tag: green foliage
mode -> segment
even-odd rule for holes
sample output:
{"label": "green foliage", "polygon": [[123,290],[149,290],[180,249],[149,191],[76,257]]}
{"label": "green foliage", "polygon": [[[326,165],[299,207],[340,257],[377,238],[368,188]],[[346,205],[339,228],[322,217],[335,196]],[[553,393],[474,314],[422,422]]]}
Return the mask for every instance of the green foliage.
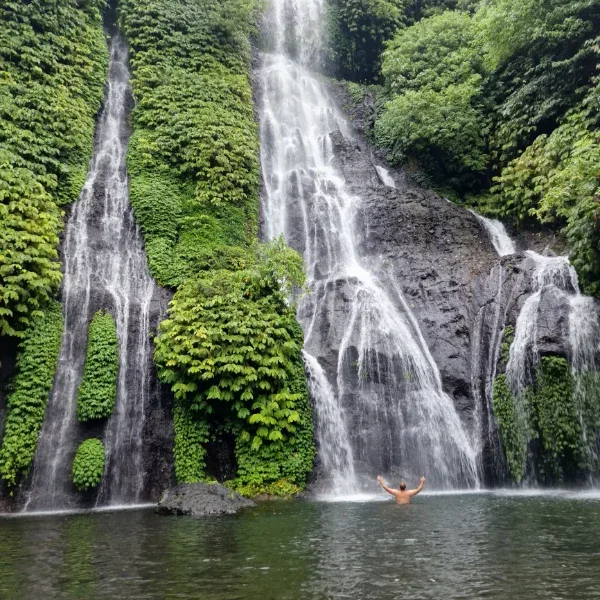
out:
{"label": "green foliage", "polygon": [[484,71],[483,58],[476,43],[477,31],[469,14],[447,12],[424,20],[407,29],[399,31],[385,52],[382,71],[386,79],[386,86],[390,100],[375,124],[375,137],[377,144],[390,149],[390,161],[401,162],[411,157],[428,164],[430,171],[436,172],[438,178],[461,187],[464,177],[471,179],[474,173],[482,173],[486,170],[487,158],[484,135],[484,117],[480,104],[480,94]]}
{"label": "green foliage", "polygon": [[231,246],[247,248],[256,237],[258,208],[258,133],[254,117],[251,91],[248,36],[253,27],[253,2],[246,0],[195,0],[185,3],[163,0],[148,2],[125,0],[120,7],[121,23],[132,47],[133,89],[137,102],[133,116],[135,131],[129,146],[128,168],[131,177],[130,198],[145,239],[151,273],[163,285],[178,287],[188,276],[206,268],[215,253],[222,255]]}
{"label": "green foliage", "polygon": [[[186,458],[177,471],[187,480],[198,480],[204,472],[202,443],[207,439],[206,421],[211,417],[217,418],[224,413],[234,424],[240,476],[244,482],[255,471],[257,479],[279,480],[281,471],[290,481],[300,481],[312,465],[312,457],[306,462],[305,433],[310,426],[305,412],[310,410],[304,377],[298,382],[301,341],[293,307],[286,300],[292,288],[304,286],[301,256],[286,247],[281,239],[271,244],[258,247],[254,267],[234,272],[226,270],[209,272],[182,285],[171,302],[168,319],[161,324],[155,355],[161,380],[170,385],[178,404],[179,431],[176,422],[176,454]],[[277,477],[260,473],[261,467],[277,471]],[[282,469],[276,461],[286,464]],[[312,447],[312,433],[308,444]]]}
{"label": "green foliage", "polygon": [[576,107],[591,84],[597,70],[600,3],[596,0],[577,2],[526,0],[517,3],[498,0],[483,5],[476,18],[482,33],[482,41],[489,64],[495,68],[485,86],[485,96],[489,98],[490,109],[489,140],[492,156],[500,168],[517,156],[540,134],[551,132],[562,119],[567,111]]}
{"label": "green foliage", "polygon": [[[390,149],[390,161],[417,161],[435,186],[454,189],[459,196],[481,197],[488,214],[510,219],[515,225],[523,227],[542,223],[564,228],[575,268],[586,292],[600,295],[600,214],[597,207],[598,187],[598,76],[600,28],[600,0],[518,0],[486,0],[478,3],[458,2],[455,11],[440,12],[405,29],[399,29],[383,54],[382,68],[388,100],[384,110],[378,113],[374,136],[378,145]],[[495,176],[491,194],[486,191]]]}
{"label": "green foliage", "polygon": [[150,0],[124,0],[120,5],[120,21],[131,46],[132,84],[137,103],[133,114],[134,130],[129,147],[130,198],[144,237],[151,272],[160,284],[177,288],[167,319],[161,326],[155,354],[160,376],[174,390],[175,470],[180,483],[206,480],[206,445],[210,437],[227,427],[236,434],[241,473],[249,473],[262,462],[251,463],[252,456],[273,449],[267,460],[282,465],[278,472],[294,481],[305,481],[296,472],[297,454],[287,448],[301,447],[305,397],[291,386],[297,368],[301,343],[290,333],[298,327],[288,298],[293,288],[305,285],[301,258],[280,240],[270,245],[257,245],[259,169],[258,162],[258,130],[254,118],[250,77],[250,49],[248,38],[255,28],[257,3],[252,0]]}
{"label": "green foliage", "polygon": [[[531,449],[534,459],[533,465],[540,480],[550,483],[562,482],[564,473],[576,473],[579,468],[590,468],[591,453],[588,447],[589,442],[583,434],[582,424],[589,423],[587,433],[591,435],[592,444],[600,421],[598,417],[598,394],[587,395],[589,388],[580,387],[578,395],[568,361],[564,357],[544,356],[537,367],[535,384],[524,391],[519,399],[512,395],[505,375],[499,375],[494,382],[493,404],[508,465],[511,479],[520,482],[525,472],[528,449]],[[593,385],[597,384],[596,374],[586,374],[588,381],[593,380]],[[580,380],[579,385],[585,386],[585,382]]]}
{"label": "green foliage", "polygon": [[206,480],[205,465],[205,458],[206,454],[205,445],[209,439],[209,428],[206,416],[202,411],[197,411],[183,399],[179,398],[175,400],[173,418],[175,434],[174,447],[174,457],[176,478],[179,483],[198,483]]}
{"label": "green foliage", "polygon": [[[285,497],[294,495],[305,487],[307,476],[311,472],[315,455],[313,435],[312,412],[303,364],[299,352],[293,359],[293,378],[290,384],[290,391],[298,396],[295,406],[299,416],[294,435],[285,445],[269,444],[262,444],[258,451],[254,451],[251,444],[239,436],[236,441],[236,458],[238,465],[237,477],[229,484],[239,493],[245,496],[255,496],[261,494]],[[303,335],[298,323],[293,323],[294,336],[300,348],[303,342]]]}
{"label": "green foliage", "polygon": [[[246,441],[252,440],[253,449],[258,449],[265,439],[276,443],[295,431],[294,423],[300,418],[294,406],[299,395],[291,392],[288,383],[292,375],[289,361],[300,349],[289,329],[296,323],[293,308],[287,305],[283,293],[278,293],[279,283],[266,265],[259,263],[255,269],[243,271],[217,271],[187,282],[179,289],[170,305],[169,318],[161,324],[155,355],[161,379],[171,385],[177,399],[188,400],[195,410],[211,414],[215,403],[227,402],[236,416],[246,424],[240,436]],[[302,259],[296,254],[293,259],[297,264]]]}
{"label": "green foliage", "polygon": [[520,157],[510,162],[503,170],[493,190],[500,214],[522,224],[533,217],[545,223],[565,224],[570,248],[572,261],[578,272],[581,284],[588,293],[600,294],[600,233],[598,199],[598,191],[600,187],[600,144],[596,127],[599,102],[599,90],[594,89],[581,107],[570,112],[562,124],[549,135],[540,135]]}
{"label": "green foliage", "polygon": [[385,41],[391,38],[395,30],[405,22],[404,9],[404,0],[330,0],[328,12],[330,51],[330,61],[335,65],[334,70],[344,78],[362,81],[376,79],[380,55]]}
{"label": "green foliage", "polygon": [[101,311],[95,314],[89,326],[86,359],[83,378],[78,390],[77,403],[77,415],[80,422],[109,417],[112,413],[115,405],[117,389],[117,380],[119,364],[119,348],[115,321],[112,315],[107,312]]}
{"label": "green foliage", "polygon": [[593,25],[592,21],[597,15],[598,2],[594,0],[526,0],[490,0],[482,2],[477,13],[477,18],[481,25],[487,55],[491,65],[495,67],[507,62],[516,55],[526,53],[534,48],[538,51],[550,46],[556,47],[572,39],[588,35]]}
{"label": "green foliage", "polygon": [[467,83],[474,88],[479,87],[486,72],[484,65],[484,57],[479,50],[477,41],[478,31],[471,17],[465,13],[448,11],[439,15],[423,20],[408,29],[400,30],[389,44],[383,55],[382,73],[386,80],[386,85],[392,93],[396,94],[411,90],[429,89],[439,92],[450,86]]}
{"label": "green foliage", "polygon": [[365,88],[364,86],[351,81],[346,82],[346,88],[353,103],[359,106],[363,102],[365,94]]}
{"label": "green foliage", "polygon": [[0,477],[11,487],[16,485],[20,477],[26,475],[33,460],[40,430],[43,424],[48,397],[53,383],[60,347],[63,325],[60,303],[51,301],[44,313],[35,318],[25,332],[19,347],[17,363],[17,373],[12,386],[13,390],[8,399],[8,408],[2,445],[0,452]]}
{"label": "green foliage", "polygon": [[386,42],[391,39],[398,29],[418,21],[422,18],[438,14],[449,8],[454,8],[457,4],[456,0],[328,0],[328,35],[330,68],[340,77],[357,81],[375,81],[379,79],[380,56]]}
{"label": "green foliage", "polygon": [[444,174],[447,181],[452,178],[456,185],[461,185],[461,176],[465,173],[470,176],[473,171],[481,172],[485,169],[486,159],[481,119],[478,111],[471,103],[475,90],[467,84],[450,86],[439,93],[430,89],[417,91],[410,90],[396,97],[388,103],[382,116],[377,120],[375,128],[375,139],[380,146],[390,149],[389,159],[396,164],[411,157],[427,161],[432,161],[439,174]]}
{"label": "green foliage", "polygon": [[103,476],[105,463],[105,450],[102,441],[96,438],[91,438],[82,442],[79,447],[74,458],[72,468],[73,483],[78,490],[83,492],[97,487],[101,481]]}
{"label": "green foliage", "polygon": [[526,414],[522,414],[524,407],[519,405],[513,397],[505,375],[500,375],[494,380],[493,393],[493,401],[494,413],[497,419],[500,433],[511,478],[516,482],[520,482],[525,472],[529,434]]}
{"label": "green foliage", "polygon": [[37,317],[42,315],[42,309],[50,300],[61,280],[60,266],[56,249],[59,241],[58,234],[61,224],[61,212],[29,169],[12,166],[13,155],[0,148],[0,335],[17,335]]}
{"label": "green foliage", "polygon": [[503,369],[508,363],[510,355],[510,348],[514,340],[515,332],[515,328],[512,326],[506,326],[504,330],[501,345],[500,363]]}
{"label": "green foliage", "polygon": [[105,4],[99,0],[76,4],[70,0],[20,2],[9,0],[0,6],[0,177],[0,334],[18,335],[26,328],[57,289],[60,281],[60,269],[56,254],[62,214],[56,206],[75,200],[83,183],[92,150],[95,116],[101,104],[108,56],[102,27],[101,10]]}
{"label": "green foliage", "polygon": [[226,487],[230,488],[242,496],[250,498],[262,496],[267,496],[279,498],[290,498],[301,492],[303,488],[289,482],[285,478],[271,483],[266,484],[262,483],[255,483],[241,484],[239,479],[225,482]]}
{"label": "green foliage", "polygon": [[[573,392],[573,381],[569,365],[565,358],[548,356],[542,358],[537,370],[536,389],[530,394],[532,438],[540,440],[541,454],[538,458],[538,468],[549,483],[562,480],[563,472],[570,471],[577,467],[582,457],[582,443],[579,416]],[[572,467],[565,470],[565,466]]]}

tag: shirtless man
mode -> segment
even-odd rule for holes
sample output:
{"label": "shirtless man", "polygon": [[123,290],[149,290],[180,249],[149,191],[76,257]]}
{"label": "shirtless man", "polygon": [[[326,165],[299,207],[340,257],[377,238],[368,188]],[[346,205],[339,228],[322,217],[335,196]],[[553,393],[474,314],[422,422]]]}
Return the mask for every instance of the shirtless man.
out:
{"label": "shirtless man", "polygon": [[397,504],[411,504],[411,498],[421,492],[424,486],[425,481],[425,477],[421,477],[419,486],[415,489],[411,490],[406,490],[406,485],[404,481],[400,482],[399,490],[387,487],[384,482],[382,477],[378,475],[377,480],[383,489],[395,497]]}

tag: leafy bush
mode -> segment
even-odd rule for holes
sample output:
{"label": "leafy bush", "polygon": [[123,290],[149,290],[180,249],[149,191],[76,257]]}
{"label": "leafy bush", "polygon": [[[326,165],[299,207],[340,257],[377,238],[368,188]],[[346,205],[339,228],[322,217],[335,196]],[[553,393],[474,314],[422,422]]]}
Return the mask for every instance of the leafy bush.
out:
{"label": "leafy bush", "polygon": [[60,348],[63,325],[61,308],[59,302],[51,302],[43,314],[36,317],[24,333],[19,349],[17,364],[17,374],[13,383],[13,390],[8,399],[4,435],[0,452],[0,476],[10,487],[17,484],[19,477],[26,475],[34,458],[39,433],[43,423],[49,394],[52,388]]}
{"label": "leafy bush", "polygon": [[471,101],[477,90],[467,84],[449,86],[439,93],[430,89],[417,91],[410,90],[396,97],[388,103],[382,116],[377,120],[375,128],[375,137],[379,145],[391,150],[389,158],[392,162],[399,163],[410,157],[419,158],[424,161],[433,161],[438,170],[438,176],[442,173],[446,176],[446,180],[453,178],[455,184],[460,185],[460,179],[463,174],[471,177],[473,172],[483,172],[486,166],[485,142],[483,137],[481,116],[477,109],[472,106]]}
{"label": "leafy bush", "polygon": [[[277,281],[263,277],[263,270],[261,265],[252,271],[217,271],[202,278],[189,280],[179,289],[170,305],[169,318],[161,324],[155,355],[161,379],[171,385],[176,398],[189,401],[195,410],[210,414],[215,410],[214,403],[228,402],[236,417],[246,424],[241,436],[244,441],[252,440],[253,449],[258,449],[264,440],[276,442],[295,431],[294,423],[300,419],[294,407],[298,396],[290,391],[288,382],[293,375],[290,364],[291,358],[301,350],[291,332],[295,319],[293,308],[287,306],[283,295],[274,292],[279,286]],[[301,261],[296,254],[291,260]]]}
{"label": "leafy bush", "polygon": [[356,81],[375,81],[379,79],[380,56],[386,42],[392,38],[397,29],[416,22],[423,18],[442,12],[448,8],[454,8],[457,4],[456,0],[328,0],[328,53],[329,69],[339,76]]}
{"label": "leafy bush", "polygon": [[[567,359],[555,356],[543,356],[537,367],[535,384],[525,390],[520,398],[513,398],[505,375],[499,375],[494,382],[493,399],[494,410],[498,423],[511,478],[519,483],[525,472],[528,449],[532,451],[537,477],[548,483],[557,483],[563,480],[563,473],[576,473],[579,468],[590,468],[587,444],[591,443],[583,438],[581,422],[589,421],[591,415],[581,411],[575,392],[574,380]],[[590,432],[595,431],[595,423],[590,423]]]}
{"label": "leafy bush", "polygon": [[57,206],[76,200],[83,183],[92,151],[95,117],[102,101],[108,55],[101,20],[102,0],[75,3],[70,0],[20,2],[11,0],[0,5],[0,181],[0,334],[18,335],[26,328],[57,289],[60,281],[60,271],[56,251],[62,215]]}
{"label": "leafy bush", "polygon": [[35,319],[43,314],[41,309],[49,302],[61,279],[60,265],[57,250],[59,239],[58,234],[61,224],[61,212],[30,170],[12,166],[14,155],[0,149],[0,335],[17,335]]}
{"label": "leafy bush", "polygon": [[101,311],[95,314],[89,326],[85,367],[82,381],[79,387],[77,399],[77,415],[80,422],[109,417],[112,413],[115,405],[117,390],[117,380],[119,365],[119,348],[115,321],[112,315],[106,312]]}
{"label": "leafy bush", "polygon": [[600,156],[600,144],[597,138],[597,111],[599,104],[599,91],[595,88],[581,107],[570,112],[563,123],[549,135],[539,136],[520,157],[510,162],[503,170],[492,190],[495,195],[493,199],[499,208],[498,213],[523,224],[534,217],[542,222],[565,225],[573,262],[585,291],[594,294],[600,293],[600,213],[597,200],[600,187],[600,173],[597,167]]}
{"label": "leafy bush", "polygon": [[209,440],[209,428],[206,413],[196,410],[182,399],[178,398],[174,402],[173,417],[175,434],[174,445],[174,457],[176,478],[179,483],[194,483],[206,481],[205,462],[206,451],[205,445]]}
{"label": "leafy bush", "polygon": [[[312,412],[303,365],[299,353],[293,360],[293,379],[290,385],[290,391],[298,396],[295,406],[300,418],[296,425],[294,436],[289,438],[286,445],[262,444],[258,451],[253,451],[251,444],[240,437],[236,439],[236,458],[238,467],[236,480],[229,482],[230,486],[244,496],[254,496],[265,493],[276,496],[290,496],[305,488],[307,475],[312,471],[315,454],[313,435]],[[295,323],[295,337],[300,348],[303,342],[303,336],[300,326]]]}
{"label": "leafy bush", "polygon": [[467,199],[489,214],[510,219],[517,227],[546,224],[565,229],[572,259],[586,293],[600,295],[600,214],[597,207],[598,122],[599,93],[597,87],[600,28],[600,0],[565,2],[561,0],[492,0],[478,3],[458,2],[455,10],[438,13],[407,28],[399,29],[383,54],[382,74],[385,78],[387,101],[384,111],[378,111],[375,132],[376,144],[391,150],[389,157],[394,163],[415,159],[426,173],[424,178],[448,192]]}
{"label": "leafy bush", "polygon": [[85,491],[97,487],[101,481],[104,473],[105,459],[105,451],[103,443],[98,438],[91,438],[82,442],[79,447],[74,458],[72,468],[73,483],[79,491]]}
{"label": "leafy bush", "polygon": [[[278,480],[283,475],[300,482],[312,465],[312,458],[304,460],[307,427],[311,431],[308,445],[312,448],[310,409],[303,371],[299,372],[302,336],[295,318],[294,307],[286,303],[291,289],[304,283],[301,257],[279,241],[258,249],[254,267],[239,271],[215,271],[184,282],[171,303],[168,319],[161,324],[155,354],[161,380],[170,385],[178,404],[176,415],[176,456],[185,457],[186,463],[178,466],[178,479],[181,473],[188,481],[201,478],[204,472],[202,443],[206,441],[208,433],[206,426],[210,418],[234,423],[239,472],[242,479],[250,472],[256,473],[265,463],[272,473],[266,480]],[[298,467],[294,466],[298,456],[303,464]],[[278,461],[290,466],[280,469]],[[190,458],[199,462],[187,464]]]}
{"label": "leafy bush", "polygon": [[176,287],[206,265],[212,254],[231,246],[249,247],[257,235],[258,205],[258,130],[254,119],[251,88],[249,79],[250,59],[248,36],[253,26],[254,3],[247,0],[195,0],[184,4],[170,0],[155,0],[151,3],[126,0],[121,5],[121,23],[132,47],[133,89],[137,104],[133,114],[135,130],[129,145],[128,169],[131,176],[130,197],[145,239],[151,272],[160,284]]}
{"label": "leafy bush", "polygon": [[400,163],[410,157],[419,159],[448,184],[451,177],[456,186],[462,187],[464,179],[473,179],[473,173],[483,173],[488,165],[484,133],[484,116],[480,103],[481,86],[485,72],[483,58],[477,44],[477,30],[470,15],[461,13],[447,12],[424,20],[409,28],[398,32],[384,54],[382,71],[390,99],[375,125],[375,138],[378,145],[391,149],[390,160]]}
{"label": "leafy bush", "polygon": [[193,0],[183,3],[173,0],[122,0],[119,19],[131,45],[132,84],[137,103],[133,114],[134,132],[130,142],[128,160],[131,202],[144,237],[151,272],[158,282],[177,289],[166,320],[161,326],[155,354],[160,376],[174,390],[175,470],[180,483],[205,480],[206,442],[219,431],[233,432],[254,453],[267,446],[278,447],[275,458],[287,463],[287,448],[299,437],[302,394],[289,388],[301,345],[290,333],[297,325],[292,308],[286,300],[293,284],[303,281],[301,260],[281,242],[264,246],[256,244],[258,225],[258,130],[254,118],[250,80],[250,35],[255,29],[257,4],[252,0]]}
{"label": "leafy bush", "polygon": [[511,478],[516,482],[520,482],[525,472],[529,434],[527,415],[520,415],[505,375],[500,375],[494,380],[493,393],[493,401],[494,413],[498,422],[499,430]]}
{"label": "leafy bush", "polygon": [[376,79],[381,52],[385,41],[391,38],[395,30],[405,22],[404,7],[404,0],[330,0],[328,12],[329,38],[329,57],[333,70],[342,77],[359,81]]}
{"label": "leafy bush", "polygon": [[538,457],[538,464],[544,465],[544,476],[552,482],[561,479],[564,471],[573,472],[579,464],[582,457],[582,442],[579,415],[573,392],[573,381],[569,365],[565,357],[547,356],[542,358],[537,371],[537,379],[535,391],[531,395],[532,430],[534,439],[539,439],[542,456]]}

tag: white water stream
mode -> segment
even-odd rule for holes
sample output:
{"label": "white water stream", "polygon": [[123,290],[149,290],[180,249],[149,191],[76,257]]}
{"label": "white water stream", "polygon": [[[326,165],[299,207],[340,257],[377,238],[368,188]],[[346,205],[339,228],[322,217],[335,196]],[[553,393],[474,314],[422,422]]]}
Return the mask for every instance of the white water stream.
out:
{"label": "white water stream", "polygon": [[[320,463],[334,493],[341,480],[359,488],[361,475],[372,481],[379,472],[413,479],[425,473],[434,488],[477,487],[479,482],[476,452],[448,395],[443,392],[440,374],[397,281],[381,281],[373,265],[363,264],[355,241],[356,216],[363,200],[349,193],[342,175],[335,166],[330,134],[337,130],[348,139],[349,129],[319,77],[311,71],[319,62],[325,10],[323,0],[272,0],[265,26],[272,52],[263,55],[260,70],[261,163],[266,192],[264,199],[265,236],[270,240],[283,233],[288,241],[303,251],[311,293],[301,303],[299,315],[305,333],[307,369],[312,376],[311,389],[315,403]],[[318,358],[333,348],[337,364],[324,367]],[[344,312],[341,316],[337,304],[343,296]]]}
{"label": "white water stream", "polygon": [[142,431],[149,392],[152,352],[149,320],[150,304],[156,289],[148,270],[141,238],[129,204],[126,159],[128,137],[127,112],[130,96],[127,47],[118,35],[112,41],[108,83],[104,108],[98,124],[94,156],[85,185],[68,221],[64,247],[64,265],[63,296],[65,325],[56,376],[36,454],[32,485],[26,510],[64,509],[78,505],[72,484],[71,466],[78,443],[82,438],[76,415],[76,398],[83,371],[88,326],[94,312],[107,307],[116,319],[120,351],[117,399],[115,410],[105,429],[106,466],[102,485],[98,495],[97,505],[138,503],[143,490],[145,473],[142,463]]}
{"label": "white water stream", "polygon": [[495,249],[499,256],[504,256],[516,253],[516,247],[513,241],[507,233],[504,224],[500,221],[495,219],[491,219],[478,214],[472,210],[468,210],[483,224],[489,235]]}
{"label": "white water stream", "polygon": [[590,376],[595,378],[600,368],[599,356],[600,348],[600,326],[598,322],[598,313],[593,299],[581,294],[575,270],[566,256],[544,256],[529,250],[526,255],[534,262],[534,292],[525,302],[519,315],[515,329],[515,336],[506,370],[506,376],[516,403],[517,417],[521,419],[524,430],[528,430],[526,423],[529,417],[523,396],[526,388],[535,382],[535,371],[541,357],[538,345],[540,310],[540,306],[543,294],[551,290],[568,305],[568,340],[570,348],[571,369],[575,386],[575,395],[579,410],[583,447],[592,456],[588,456],[592,463],[597,460],[597,439],[588,439],[587,420],[583,417],[587,410],[600,411],[600,396],[597,379],[590,380]]}

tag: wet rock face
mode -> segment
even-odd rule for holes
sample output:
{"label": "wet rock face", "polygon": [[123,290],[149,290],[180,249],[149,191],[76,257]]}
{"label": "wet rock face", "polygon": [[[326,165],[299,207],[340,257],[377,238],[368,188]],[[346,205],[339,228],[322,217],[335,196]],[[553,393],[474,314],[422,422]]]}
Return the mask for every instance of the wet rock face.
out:
{"label": "wet rock face", "polygon": [[[343,175],[349,192],[361,198],[355,219],[359,255],[401,306],[398,292],[403,293],[407,306],[402,310],[410,310],[440,371],[444,391],[451,397],[463,423],[481,449],[481,461],[485,483],[502,482],[506,472],[491,406],[493,380],[497,373],[502,332],[507,325],[515,326],[521,309],[536,288],[534,261],[524,253],[499,258],[484,225],[470,212],[412,183],[402,170],[389,169],[397,189],[385,186],[374,165],[385,165],[382,157],[365,143],[360,128],[368,127],[369,117],[356,110],[350,119],[359,130],[351,141],[337,131],[330,134],[337,168]],[[314,294],[328,294],[333,300],[314,321],[319,324],[317,332],[312,332],[308,351],[318,356],[322,367],[329,373],[336,373],[339,367],[339,338],[349,317],[353,283],[348,277],[328,282],[328,290],[314,289]],[[546,286],[541,293],[537,340],[538,354],[569,356],[568,299],[558,290]],[[386,386],[386,380],[394,376],[392,361],[383,351],[371,359],[377,370],[377,385]],[[289,241],[302,252],[303,240],[294,238],[294,234],[302,230],[302,215],[291,215],[297,226],[289,226]],[[352,371],[352,359],[344,363],[343,381],[352,382],[357,376]],[[346,393],[345,409],[351,415],[360,402]],[[341,88],[332,90],[340,106],[350,105]],[[364,406],[353,423],[365,434],[357,419],[366,419]],[[393,447],[383,454],[392,458]],[[312,307],[308,304],[303,309],[310,313]],[[348,357],[354,351],[350,342]],[[333,376],[330,384],[337,386]]]}
{"label": "wet rock face", "polygon": [[183,515],[196,517],[205,516],[232,515],[241,509],[256,506],[253,501],[243,497],[219,484],[196,483],[198,484],[182,484],[167,490],[163,493],[156,510],[159,514],[172,515]]}
{"label": "wet rock face", "polygon": [[356,143],[348,142],[337,132],[332,135],[338,165],[347,180],[350,191],[362,198],[360,214],[357,219],[359,224],[359,253],[371,267],[375,266],[378,278],[387,283],[391,291],[396,284],[403,293],[442,375],[445,391],[453,397],[463,420],[468,423],[471,419],[475,408],[470,390],[471,380],[470,342],[472,325],[479,306],[490,299],[485,298],[487,277],[499,259],[486,232],[475,216],[431,192],[406,184],[400,172],[392,172],[399,189],[386,188],[377,176],[369,151]]}

